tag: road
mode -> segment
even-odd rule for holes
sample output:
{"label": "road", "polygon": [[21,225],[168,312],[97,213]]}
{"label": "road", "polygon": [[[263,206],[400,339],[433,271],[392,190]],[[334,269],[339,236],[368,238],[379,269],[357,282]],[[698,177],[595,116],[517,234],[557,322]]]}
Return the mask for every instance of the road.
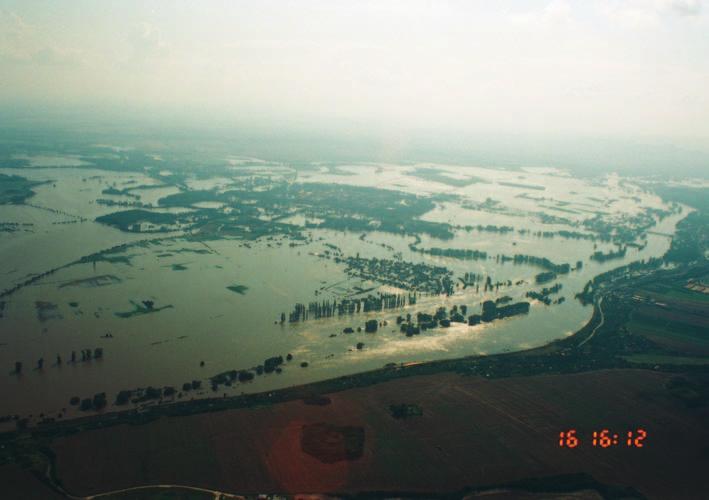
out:
{"label": "road", "polygon": [[180,489],[203,493],[214,495],[213,496],[215,500],[228,499],[240,499],[244,497],[219,491],[196,487],[172,484],[161,484],[157,485],[141,486],[128,488],[82,497],[76,497],[72,496],[71,498],[85,500],[92,500],[123,493],[133,492],[142,490],[157,489]]}
{"label": "road", "polygon": [[598,302],[598,306],[601,317],[599,324],[594,328],[588,337],[581,342],[578,347],[582,346],[587,342],[593,338],[597,331],[604,323],[604,314],[602,310],[602,302],[604,297],[602,295]]}

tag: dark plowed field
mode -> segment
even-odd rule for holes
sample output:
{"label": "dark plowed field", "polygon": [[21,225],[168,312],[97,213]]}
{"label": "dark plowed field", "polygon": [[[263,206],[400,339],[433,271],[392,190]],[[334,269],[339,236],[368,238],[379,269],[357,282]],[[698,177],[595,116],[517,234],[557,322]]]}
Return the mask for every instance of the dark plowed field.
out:
{"label": "dark plowed field", "polygon": [[[68,491],[79,496],[149,484],[181,484],[241,493],[268,492],[341,492],[382,491],[451,492],[470,486],[500,484],[521,479],[584,472],[606,485],[631,486],[650,498],[702,498],[709,489],[709,408],[688,408],[664,388],[671,375],[639,370],[618,370],[560,376],[554,375],[491,380],[447,374],[405,378],[368,387],[330,394],[331,404],[314,405],[296,401],[265,407],[169,418],[138,426],[125,425],[80,433],[56,440],[57,474]],[[591,431],[606,428],[621,435],[620,446],[604,449],[591,446]],[[643,427],[649,433],[642,450],[625,447],[625,431]],[[576,428],[583,443],[573,450],[558,447],[559,431]],[[397,419],[392,417],[390,406],[404,403],[419,405],[423,415]]]}

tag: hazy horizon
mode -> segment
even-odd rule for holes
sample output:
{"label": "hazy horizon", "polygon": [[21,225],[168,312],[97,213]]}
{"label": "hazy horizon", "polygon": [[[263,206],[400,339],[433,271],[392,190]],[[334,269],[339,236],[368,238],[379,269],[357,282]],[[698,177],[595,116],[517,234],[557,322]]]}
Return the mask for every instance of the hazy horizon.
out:
{"label": "hazy horizon", "polygon": [[645,0],[593,2],[521,0],[498,5],[481,2],[325,2],[319,1],[285,2],[87,2],[55,3],[0,0],[0,117],[5,128],[18,129],[44,126],[90,132],[102,129],[167,136],[178,131],[251,141],[250,149],[312,159],[411,160],[475,162],[490,165],[548,165],[560,167],[702,174],[709,162],[709,102],[705,89],[709,83],[709,22],[701,0]]}

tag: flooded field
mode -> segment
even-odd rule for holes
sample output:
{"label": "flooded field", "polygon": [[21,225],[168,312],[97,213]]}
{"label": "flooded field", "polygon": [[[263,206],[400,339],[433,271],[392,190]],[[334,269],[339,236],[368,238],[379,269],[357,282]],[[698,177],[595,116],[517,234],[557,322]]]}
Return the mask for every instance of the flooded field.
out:
{"label": "flooded field", "polygon": [[[225,170],[184,175],[176,181],[174,172],[123,172],[87,167],[80,156],[50,157],[29,158],[30,168],[0,170],[39,183],[24,204],[0,205],[0,221],[8,230],[0,233],[0,387],[4,396],[0,414],[80,416],[69,400],[106,392],[109,412],[119,390],[171,387],[178,389],[161,401],[269,390],[379,368],[389,363],[406,363],[513,351],[539,346],[573,333],[589,319],[593,309],[574,298],[594,276],[631,262],[662,256],[669,246],[676,225],[687,213],[679,206],[669,207],[628,180],[613,175],[592,181],[572,178],[554,169],[505,170],[439,165],[348,164],[297,168],[250,159],[232,159]],[[416,299],[394,307],[289,322],[295,304],[346,302],[381,294],[415,295]],[[465,321],[405,335],[400,326],[406,316],[466,306]],[[479,313],[484,301],[530,302],[529,313],[469,326],[466,316]],[[373,262],[435,270],[444,277],[416,285],[387,271],[378,276],[361,271]],[[266,359],[290,354],[292,359],[249,381],[210,387],[210,377],[232,370],[259,373]],[[332,208],[340,198],[354,201],[351,213]],[[184,384],[200,380],[199,389],[180,391]],[[375,319],[376,333],[365,333],[365,322]],[[540,297],[526,294],[555,286]],[[432,292],[436,286],[445,287],[446,293]],[[623,231],[606,231],[611,223]],[[157,398],[141,404],[158,404]]]}

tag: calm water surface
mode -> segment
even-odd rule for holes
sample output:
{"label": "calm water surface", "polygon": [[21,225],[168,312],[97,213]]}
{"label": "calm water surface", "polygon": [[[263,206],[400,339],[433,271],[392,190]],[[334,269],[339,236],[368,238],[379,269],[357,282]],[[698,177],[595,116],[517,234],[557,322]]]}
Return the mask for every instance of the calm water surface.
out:
{"label": "calm water surface", "polygon": [[[592,276],[636,260],[660,256],[669,248],[670,237],[650,233],[644,250],[629,248],[625,258],[600,264],[589,260],[594,242],[518,234],[517,229],[552,231],[562,229],[584,231],[563,225],[542,224],[534,213],[544,212],[579,222],[597,211],[619,216],[636,213],[646,207],[665,208],[657,197],[647,194],[613,176],[594,183],[567,177],[553,170],[511,171],[439,166],[456,177],[475,176],[488,181],[457,188],[407,175],[413,168],[394,165],[353,165],[338,168],[353,175],[333,174],[326,168],[297,173],[296,182],[329,182],[403,190],[416,193],[456,193],[472,204],[498,199],[505,213],[495,213],[443,202],[422,218],[459,225],[510,225],[516,230],[507,234],[458,230],[454,239],[443,241],[423,235],[419,247],[479,248],[491,255],[519,253],[547,257],[557,263],[584,263],[583,270],[560,277],[565,304],[549,306],[534,302],[529,315],[473,327],[455,324],[407,339],[394,325],[396,315],[465,303],[471,312],[479,312],[481,301],[507,294],[520,301],[528,290],[542,288],[533,283],[540,268],[488,261],[467,261],[422,255],[408,249],[414,238],[370,231],[363,240],[361,234],[312,229],[308,244],[291,247],[285,237],[248,243],[230,238],[200,244],[164,234],[164,241],[130,248],[120,255],[130,257],[130,263],[105,263],[70,265],[5,299],[4,318],[0,320],[0,414],[54,413],[69,406],[70,396],[88,397],[104,390],[112,403],[117,391],[145,386],[179,386],[194,379],[204,380],[203,396],[213,395],[205,379],[222,371],[255,367],[267,357],[292,353],[295,359],[279,374],[263,375],[253,382],[219,390],[231,394],[279,388],[377,368],[385,364],[451,358],[476,354],[491,354],[534,347],[571,334],[589,320],[592,310],[572,298]],[[33,223],[29,232],[0,233],[0,289],[7,289],[35,274],[63,266],[84,256],[119,244],[155,238],[151,235],[125,233],[93,222],[94,217],[121,209],[95,203],[104,188],[155,184],[156,180],[140,175],[71,168],[44,168],[0,171],[53,182],[36,187],[29,206],[0,206],[0,221]],[[273,322],[296,303],[337,298],[380,285],[348,277],[343,266],[321,256],[331,242],[349,256],[392,258],[398,253],[404,260],[445,266],[457,277],[468,271],[492,277],[493,281],[526,281],[523,285],[501,288],[498,292],[476,293],[474,288],[462,289],[450,297],[422,297],[417,305],[401,310],[281,325]],[[101,361],[54,366],[57,353],[66,361],[72,350],[103,347],[105,354]],[[341,334],[343,328],[361,326],[370,317],[390,322],[375,334]],[[132,301],[152,300],[161,311],[122,319],[114,314],[133,310]],[[133,191],[145,204],[179,191],[175,186]],[[190,181],[192,189],[222,188],[240,181],[223,177]],[[682,215],[672,215],[659,222],[654,231],[671,235]],[[545,186],[544,191],[499,185],[498,181]],[[24,362],[22,376],[9,375],[17,359]],[[285,221],[302,226],[307,217],[297,214]],[[226,288],[234,284],[247,287],[242,295]],[[39,313],[37,301],[57,306]],[[33,370],[39,357],[45,358],[44,370]],[[279,167],[276,173],[296,177],[293,171]],[[597,250],[610,251],[614,245],[598,243]],[[300,361],[308,361],[309,368],[299,368]],[[549,206],[563,207],[566,211],[549,210]],[[46,167],[47,158],[37,160]]]}

